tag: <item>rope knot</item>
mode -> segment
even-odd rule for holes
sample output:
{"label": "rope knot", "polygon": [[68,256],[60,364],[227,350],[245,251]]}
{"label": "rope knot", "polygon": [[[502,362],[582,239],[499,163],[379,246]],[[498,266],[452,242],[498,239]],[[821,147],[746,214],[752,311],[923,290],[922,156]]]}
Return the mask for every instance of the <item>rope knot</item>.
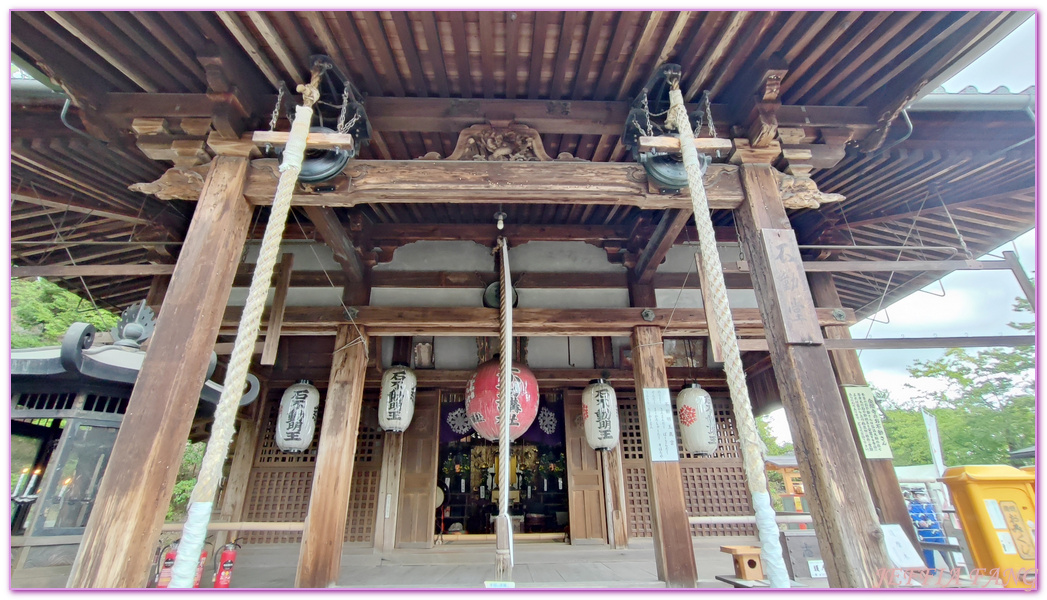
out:
{"label": "rope knot", "polygon": [[296,89],[303,97],[303,106],[312,106],[319,100],[320,96],[317,86],[310,84],[299,84]]}

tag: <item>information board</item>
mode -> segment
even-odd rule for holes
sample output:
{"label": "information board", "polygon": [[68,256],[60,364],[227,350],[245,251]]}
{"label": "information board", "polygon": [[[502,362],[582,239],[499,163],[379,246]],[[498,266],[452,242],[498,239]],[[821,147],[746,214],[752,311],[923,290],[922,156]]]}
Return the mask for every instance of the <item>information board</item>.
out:
{"label": "information board", "polygon": [[672,405],[669,388],[644,388],[643,393],[647,427],[647,434],[650,445],[651,462],[675,462],[679,460],[678,448],[673,418]]}
{"label": "information board", "polygon": [[867,386],[843,386],[843,390],[851,410],[865,459],[892,459],[893,457],[883,425],[880,412],[874,399],[872,389]]}

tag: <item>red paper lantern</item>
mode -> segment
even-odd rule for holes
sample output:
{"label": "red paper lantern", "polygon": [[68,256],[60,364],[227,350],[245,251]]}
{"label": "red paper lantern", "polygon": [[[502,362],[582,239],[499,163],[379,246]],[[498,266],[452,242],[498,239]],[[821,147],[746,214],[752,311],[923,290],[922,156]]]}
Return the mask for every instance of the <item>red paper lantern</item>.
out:
{"label": "red paper lantern", "polygon": [[[468,382],[465,395],[466,410],[470,423],[476,432],[489,441],[497,441],[499,437],[500,420],[499,401],[501,372],[498,359],[481,364]],[[529,429],[537,415],[539,400],[539,393],[536,378],[526,366],[513,362],[512,367],[513,379],[510,397],[510,438],[514,441]]]}

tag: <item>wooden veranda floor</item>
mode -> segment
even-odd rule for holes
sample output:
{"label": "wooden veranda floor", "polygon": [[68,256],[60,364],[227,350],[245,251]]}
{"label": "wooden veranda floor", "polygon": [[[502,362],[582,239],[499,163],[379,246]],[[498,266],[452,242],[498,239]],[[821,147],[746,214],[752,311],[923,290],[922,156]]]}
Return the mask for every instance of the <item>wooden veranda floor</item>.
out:
{"label": "wooden veranda floor", "polygon": [[[484,587],[484,581],[492,579],[494,568],[494,542],[456,540],[428,550],[397,549],[384,555],[363,544],[346,544],[343,549],[341,574],[335,587],[351,589],[476,589]],[[553,541],[523,541],[516,545],[513,579],[517,588],[574,589],[620,589],[665,587],[657,578],[652,539],[631,539],[628,549],[616,550],[600,545],[571,545]],[[232,588],[248,589],[293,588],[299,544],[246,545],[239,554],[232,582]],[[693,537],[694,554],[697,562],[700,588],[731,588],[728,584],[715,580],[716,575],[733,575],[731,557],[719,551],[720,545],[757,545],[756,537]],[[24,569],[12,574],[11,588],[62,588],[68,578],[70,566]],[[829,588],[827,579],[800,578],[799,582],[808,588]],[[211,587],[213,570],[209,560],[203,576],[204,588]],[[966,577],[959,587],[986,587],[974,586]]]}

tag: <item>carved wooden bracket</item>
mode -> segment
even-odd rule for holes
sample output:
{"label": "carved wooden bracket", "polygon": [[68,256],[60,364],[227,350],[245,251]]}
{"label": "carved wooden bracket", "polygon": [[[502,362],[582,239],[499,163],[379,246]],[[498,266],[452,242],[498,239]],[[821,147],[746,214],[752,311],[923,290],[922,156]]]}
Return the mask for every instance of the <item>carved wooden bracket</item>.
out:
{"label": "carved wooden bracket", "polygon": [[804,176],[794,176],[775,171],[779,186],[779,190],[783,204],[788,209],[817,208],[823,204],[843,201],[845,197],[840,194],[822,192],[818,189],[816,184],[811,178]]}

